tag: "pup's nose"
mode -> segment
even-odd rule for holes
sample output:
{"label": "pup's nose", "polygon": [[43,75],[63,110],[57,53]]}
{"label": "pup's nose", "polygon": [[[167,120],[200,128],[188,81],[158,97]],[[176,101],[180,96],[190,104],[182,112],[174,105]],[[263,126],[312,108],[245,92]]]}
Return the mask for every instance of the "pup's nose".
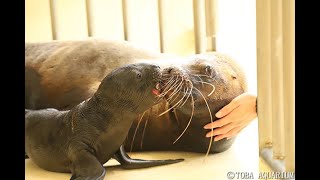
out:
{"label": "pup's nose", "polygon": [[160,69],[160,66],[156,65],[152,65],[153,68],[156,69]]}

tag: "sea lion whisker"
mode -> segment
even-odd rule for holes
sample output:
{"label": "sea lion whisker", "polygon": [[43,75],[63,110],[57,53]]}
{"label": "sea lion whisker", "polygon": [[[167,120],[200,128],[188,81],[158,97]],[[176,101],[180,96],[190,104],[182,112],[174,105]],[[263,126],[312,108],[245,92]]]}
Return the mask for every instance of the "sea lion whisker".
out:
{"label": "sea lion whisker", "polygon": [[[188,94],[190,92],[188,86],[186,90],[185,89],[183,93],[186,94]],[[185,102],[184,100],[179,107],[182,107],[189,97],[189,94],[186,99],[185,98]]]}
{"label": "sea lion whisker", "polygon": [[163,80],[167,80],[173,77],[174,76],[166,76],[168,77],[162,76],[161,79]]}
{"label": "sea lion whisker", "polygon": [[192,110],[190,118],[187,125],[183,131],[179,136],[173,143],[174,144],[179,140],[186,131],[191,123],[192,117],[193,117],[194,109],[194,101],[193,96],[191,96],[192,102],[191,101],[192,109]]}
{"label": "sea lion whisker", "polygon": [[193,87],[193,84],[191,80],[190,79],[186,79],[186,82],[190,83],[191,87]]}
{"label": "sea lion whisker", "polygon": [[137,131],[139,127],[143,117],[146,111],[144,112],[143,113],[140,118],[139,120],[136,128],[132,139],[130,150],[131,153],[132,151],[133,145]]}
{"label": "sea lion whisker", "polygon": [[184,93],[183,97],[181,99],[178,103],[180,103],[176,106],[178,107],[181,107],[181,105],[183,101],[182,101],[187,95],[187,93]]}
{"label": "sea lion whisker", "polygon": [[166,84],[161,87],[161,89],[163,89],[161,94],[158,96],[163,96],[166,94],[164,93],[167,89],[168,88],[172,85],[171,84],[175,82],[176,80],[175,81],[172,77]]}
{"label": "sea lion whisker", "polygon": [[[181,92],[181,90],[178,95],[176,95],[174,99],[168,101],[169,104],[173,102],[175,101],[173,100],[176,100],[179,96]],[[173,108],[177,106],[177,105],[181,100],[183,97],[177,102],[177,103],[172,106]]]}
{"label": "sea lion whisker", "polygon": [[208,75],[200,74],[189,74],[191,75],[200,77],[201,76],[208,77],[206,78],[214,79],[214,78]]}
{"label": "sea lion whisker", "polygon": [[[212,94],[215,90],[215,86],[212,84],[207,82],[203,82],[202,80],[202,83],[212,86],[213,89],[212,90],[207,96],[213,95]],[[197,82],[201,82],[199,81],[194,81]]]}
{"label": "sea lion whisker", "polygon": [[170,88],[166,90],[166,88],[160,95],[164,96],[165,95],[171,90],[175,88],[176,88],[177,84],[178,86],[179,81],[177,79],[176,81],[173,85],[169,87]]}
{"label": "sea lion whisker", "polygon": [[181,92],[180,90],[179,92],[175,97],[174,99],[167,100],[167,101],[169,104],[175,101],[179,96]]}
{"label": "sea lion whisker", "polygon": [[176,93],[180,91],[183,86],[183,82],[181,80],[181,82],[176,88],[173,92],[167,99],[168,100],[170,100]]}
{"label": "sea lion whisker", "polygon": [[[189,82],[191,86],[190,89],[191,90],[187,93],[189,94],[186,99],[179,107],[181,107],[186,103],[190,96],[192,92],[193,86],[192,82],[188,79],[187,78],[186,82]],[[189,88],[189,87],[188,86],[188,88]]]}
{"label": "sea lion whisker", "polygon": [[[207,101],[204,96],[201,92],[200,90],[195,87],[193,88],[198,91],[204,100],[208,109],[210,117],[210,121],[212,124],[213,120],[212,114]],[[211,136],[208,148],[206,154],[205,159],[208,155],[212,144],[213,138],[212,136]],[[213,131],[213,128],[211,128],[211,131]]]}
{"label": "sea lion whisker", "polygon": [[175,83],[170,87],[168,91],[173,90],[171,89],[177,88],[181,85],[180,84],[182,84],[182,81],[179,83],[180,79],[177,79]]}
{"label": "sea lion whisker", "polygon": [[168,112],[177,106],[178,106],[181,101],[182,101],[186,94],[184,94],[184,96],[174,105],[165,111],[163,112],[159,115],[157,116],[162,116],[164,114]]}
{"label": "sea lion whisker", "polygon": [[199,75],[195,74],[190,74],[197,77],[201,80],[199,81],[202,81],[202,79]]}
{"label": "sea lion whisker", "polygon": [[150,114],[150,110],[148,113],[148,115],[146,121],[144,125],[142,136],[140,146],[141,150],[142,149],[144,137],[146,128],[149,118]]}
{"label": "sea lion whisker", "polygon": [[175,95],[179,92],[180,95],[180,91],[175,89],[174,93],[170,94],[170,95],[167,99],[166,97],[167,102],[171,102],[169,103],[173,102],[172,98],[175,97],[174,99],[176,99],[177,96]]}
{"label": "sea lion whisker", "polygon": [[[165,80],[167,80],[167,81],[163,86],[164,87],[168,85],[169,83],[173,81],[174,77],[173,75],[172,77],[168,78],[164,79],[161,79],[161,83],[162,82]],[[167,79],[170,79],[168,80]]]}
{"label": "sea lion whisker", "polygon": [[[173,76],[169,79],[171,79],[170,82],[166,83],[164,86],[164,87],[168,87],[169,86],[179,78],[178,76]],[[175,78],[175,79],[174,80],[174,78]]]}
{"label": "sea lion whisker", "polygon": [[202,84],[202,88],[203,86],[203,82],[202,78],[198,75],[193,75],[199,78]]}
{"label": "sea lion whisker", "polygon": [[[179,92],[174,98],[174,99],[167,100],[167,101],[169,104],[173,104],[174,103],[176,99],[180,97],[181,91],[179,91]],[[181,100],[180,98],[179,102]],[[176,107],[176,106],[175,105],[175,107]]]}
{"label": "sea lion whisker", "polygon": [[167,83],[164,87],[163,85],[163,90],[161,94],[165,95],[168,91],[168,89],[169,89],[177,83],[178,77],[175,78],[177,79],[172,80],[174,79],[170,80],[170,83]]}
{"label": "sea lion whisker", "polygon": [[[193,87],[191,87],[188,93],[188,95],[186,99],[181,105],[180,107],[181,107],[186,103],[190,96],[191,94],[192,96],[192,91]],[[193,96],[192,97],[193,99]]]}

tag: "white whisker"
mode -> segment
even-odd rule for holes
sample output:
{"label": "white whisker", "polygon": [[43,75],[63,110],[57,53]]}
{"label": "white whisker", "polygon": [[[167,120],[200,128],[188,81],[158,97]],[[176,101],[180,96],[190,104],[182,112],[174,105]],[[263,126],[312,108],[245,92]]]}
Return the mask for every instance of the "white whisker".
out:
{"label": "white whisker", "polygon": [[192,104],[191,102],[192,108],[191,115],[187,125],[183,131],[179,136],[173,143],[174,144],[179,140],[186,131],[191,123],[192,117],[193,117],[194,109],[194,103],[193,96],[191,96],[192,100]]}
{"label": "white whisker", "polygon": [[[204,100],[207,106],[209,113],[210,117],[210,121],[212,124],[213,120],[213,119],[211,111],[207,102],[207,101],[204,96],[201,92],[200,90],[195,87],[194,87],[200,94]],[[213,139],[213,137],[211,136],[207,152],[205,158],[208,156],[212,143]],[[213,131],[213,128],[211,128],[211,131]]]}

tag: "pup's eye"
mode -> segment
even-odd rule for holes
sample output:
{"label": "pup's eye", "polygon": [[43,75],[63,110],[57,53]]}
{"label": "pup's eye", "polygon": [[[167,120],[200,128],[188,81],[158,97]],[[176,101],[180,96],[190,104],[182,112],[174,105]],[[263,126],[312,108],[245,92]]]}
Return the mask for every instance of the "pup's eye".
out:
{"label": "pup's eye", "polygon": [[142,78],[142,74],[141,73],[137,73],[137,79],[141,79]]}
{"label": "pup's eye", "polygon": [[211,67],[212,66],[206,66],[205,69],[205,73],[209,76],[211,76],[213,71]]}

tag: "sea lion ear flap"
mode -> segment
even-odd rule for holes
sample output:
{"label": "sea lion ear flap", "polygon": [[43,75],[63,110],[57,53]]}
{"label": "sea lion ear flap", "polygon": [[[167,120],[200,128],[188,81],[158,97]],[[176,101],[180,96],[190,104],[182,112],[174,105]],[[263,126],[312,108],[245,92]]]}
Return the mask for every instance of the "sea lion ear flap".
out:
{"label": "sea lion ear flap", "polygon": [[237,74],[234,70],[230,69],[229,68],[228,73],[229,73],[231,78],[235,80],[236,78],[237,80]]}

